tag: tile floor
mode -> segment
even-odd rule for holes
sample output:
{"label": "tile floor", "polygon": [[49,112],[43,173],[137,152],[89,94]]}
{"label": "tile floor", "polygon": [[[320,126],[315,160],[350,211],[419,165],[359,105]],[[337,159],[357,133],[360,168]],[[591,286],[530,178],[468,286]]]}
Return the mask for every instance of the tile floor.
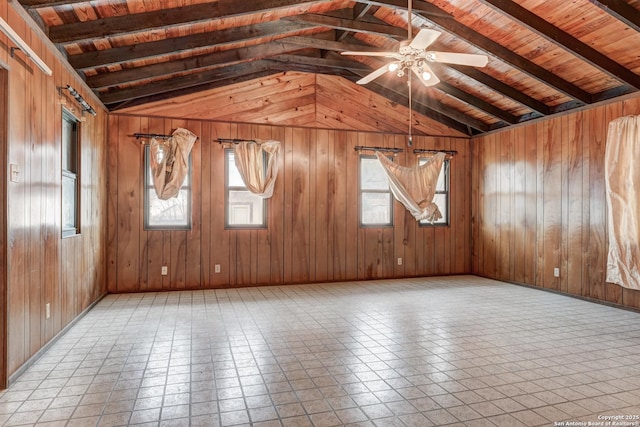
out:
{"label": "tile floor", "polygon": [[457,277],[106,296],[5,392],[0,392],[0,425],[77,426],[336,426],[534,426],[607,425],[606,415],[626,417],[608,425],[640,426],[640,314],[541,291],[470,276]]}

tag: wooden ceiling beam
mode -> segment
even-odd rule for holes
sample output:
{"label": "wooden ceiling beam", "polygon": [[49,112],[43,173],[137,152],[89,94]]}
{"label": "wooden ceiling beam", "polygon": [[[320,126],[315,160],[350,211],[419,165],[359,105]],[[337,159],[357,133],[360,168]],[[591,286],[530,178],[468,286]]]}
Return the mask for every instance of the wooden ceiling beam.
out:
{"label": "wooden ceiling beam", "polygon": [[22,6],[28,9],[34,9],[47,7],[64,6],[70,6],[75,4],[80,3],[86,2],[86,0],[19,0]]}
{"label": "wooden ceiling beam", "polygon": [[298,0],[258,0],[252,1],[221,0],[214,2],[210,2],[174,8],[134,14],[104,18],[49,27],[49,38],[55,43],[62,44],[71,43],[146,30],[152,27],[156,30],[169,28],[174,26],[234,17],[251,14],[264,13],[309,2]]}
{"label": "wooden ceiling beam", "polygon": [[[448,17],[443,17],[446,12],[434,5],[420,0],[413,0],[413,11],[429,20],[444,30],[456,36],[481,50],[485,51],[488,55],[497,57],[506,63],[546,85],[570,97],[578,100],[584,104],[592,103],[591,95],[587,92],[538,65],[518,55],[501,45],[455,20],[452,16]],[[406,10],[407,6],[405,0],[378,0],[374,1],[356,0],[358,2]]]}
{"label": "wooden ceiling beam", "polygon": [[120,85],[146,79],[153,79],[187,71],[195,71],[201,69],[219,68],[240,63],[253,61],[276,55],[293,52],[301,49],[302,47],[277,41],[207,54],[144,66],[103,73],[87,77],[86,82],[92,89],[102,89],[107,87]]}
{"label": "wooden ceiling beam", "polygon": [[474,67],[450,64],[443,64],[453,69],[462,74],[486,86],[492,90],[521,104],[543,115],[547,115],[551,114],[551,108],[545,104],[515,89],[511,86],[482,72]]}
{"label": "wooden ceiling beam", "polygon": [[640,32],[640,12],[635,8],[624,1],[620,0],[588,0],[593,4],[606,12],[618,20],[622,22],[637,32]]}
{"label": "wooden ceiling beam", "polygon": [[308,65],[319,68],[333,68],[341,70],[360,71],[366,71],[370,72],[372,70],[367,65],[351,60],[326,58],[297,55],[280,54],[282,55],[278,55],[269,57],[270,60],[278,62],[304,65]]}
{"label": "wooden ceiling beam", "polygon": [[[378,8],[378,7],[370,5],[360,3],[356,3],[353,7],[353,20],[360,20],[368,14],[373,15]],[[342,41],[351,31],[339,30],[336,36],[336,41]]]}
{"label": "wooden ceiling beam", "polygon": [[346,31],[364,33],[378,35],[395,38],[406,38],[407,32],[405,29],[386,24],[370,22],[366,22],[358,20],[320,14],[302,14],[283,18],[285,20],[308,24],[314,26],[326,27]]}
{"label": "wooden ceiling beam", "polygon": [[126,46],[94,51],[68,56],[69,63],[78,70],[129,62],[137,59],[157,57],[182,51],[211,46],[232,44],[274,35],[283,37],[290,33],[295,33],[310,28],[305,24],[283,21],[269,21],[252,25],[230,28],[213,32],[197,34]]}
{"label": "wooden ceiling beam", "polygon": [[232,77],[247,74],[255,74],[265,70],[278,71],[300,71],[312,73],[347,76],[354,75],[346,69],[337,69],[326,66],[313,65],[309,59],[313,58],[300,56],[300,62],[291,62],[292,55],[287,63],[263,59],[247,63],[238,64],[192,74],[180,76],[122,89],[116,89],[102,93],[99,95],[104,104],[118,104],[129,100],[157,95],[163,93],[220,81],[226,81]]}
{"label": "wooden ceiling beam", "polygon": [[[324,38],[320,38],[319,35],[327,33],[319,33],[311,36],[293,36],[280,39],[283,43],[289,43],[304,47],[315,48],[323,50],[336,51],[340,52],[343,51],[369,51],[373,52],[381,50],[379,47],[371,46],[371,45],[351,43]],[[335,30],[331,30],[332,33]]]}
{"label": "wooden ceiling beam", "polygon": [[441,81],[434,87],[445,93],[477,109],[498,119],[506,122],[509,124],[514,124],[518,122],[518,118],[510,113],[506,112],[495,106],[485,101],[462,90],[443,81]]}
{"label": "wooden ceiling beam", "polygon": [[538,35],[554,43],[560,47],[578,57],[592,66],[624,83],[628,84],[636,88],[640,88],[640,76],[616,62],[584,43],[538,16],[527,9],[510,0],[479,0],[484,4],[501,13],[509,17]]}
{"label": "wooden ceiling beam", "polygon": [[110,104],[105,104],[109,111],[116,111],[121,109],[143,104],[170,99],[181,96],[189,95],[200,92],[236,84],[268,76],[274,74],[272,70],[268,69],[263,69],[256,72],[236,75],[226,79],[216,80],[198,85],[186,87],[181,89],[170,90],[153,95],[143,96],[120,102],[114,102]]}
{"label": "wooden ceiling beam", "polygon": [[[458,121],[450,116],[458,116],[457,112],[452,111],[449,109],[440,105],[436,106],[427,105],[414,100],[412,110],[442,124],[467,135],[471,136],[470,128],[474,128],[469,123]],[[367,86],[367,89],[385,98],[394,103],[401,105],[408,105],[408,93],[401,93],[395,90],[377,83],[373,82]],[[467,120],[466,116],[462,115],[458,117]],[[488,125],[486,129],[480,132],[488,131]]]}
{"label": "wooden ceiling beam", "polygon": [[98,94],[105,105],[110,104],[115,104],[138,98],[146,97],[180,89],[201,85],[207,83],[224,80],[240,75],[257,73],[269,69],[270,62],[261,60],[248,63],[240,64],[212,70],[152,82],[148,84],[135,86],[123,89],[114,90]]}
{"label": "wooden ceiling beam", "polygon": [[[422,108],[441,115],[446,116],[459,124],[463,124],[465,128],[470,127],[481,132],[489,131],[489,126],[482,121],[472,118],[457,110],[445,106],[438,102],[428,104],[421,103],[414,95],[412,109],[425,115],[440,121],[444,124],[441,117],[438,119],[429,115],[426,111],[417,109],[418,106]],[[374,81],[367,84],[366,88],[386,97],[391,100],[408,106],[408,90],[407,85],[403,83],[398,85],[390,86],[386,86],[378,82]],[[371,70],[364,72],[353,72],[360,78],[368,74]],[[390,95],[393,93],[400,95],[403,99],[394,98]],[[468,129],[463,132],[469,134]],[[383,95],[384,92],[388,95]],[[455,129],[460,130],[460,128]]]}
{"label": "wooden ceiling beam", "polygon": [[329,67],[321,67],[302,62],[281,62],[271,58],[267,61],[271,61],[270,69],[273,70],[285,72],[291,71],[304,72],[314,74],[323,74],[348,78],[352,77],[353,73],[344,69],[337,69]]}
{"label": "wooden ceiling beam", "polygon": [[[485,101],[462,90],[443,81],[442,81],[433,87],[453,97],[498,119],[506,122],[510,124],[514,124],[518,122],[518,118]],[[365,71],[369,73],[374,70],[370,67],[365,67]],[[352,70],[356,72],[360,70]]]}

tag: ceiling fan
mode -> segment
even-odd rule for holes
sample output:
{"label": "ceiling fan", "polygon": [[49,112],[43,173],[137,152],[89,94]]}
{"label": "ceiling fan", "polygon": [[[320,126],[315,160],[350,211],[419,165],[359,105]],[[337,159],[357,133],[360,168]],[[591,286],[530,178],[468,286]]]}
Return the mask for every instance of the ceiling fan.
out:
{"label": "ceiling fan", "polygon": [[379,57],[394,58],[393,62],[386,64],[360,79],[355,83],[366,84],[388,72],[395,72],[399,78],[412,71],[424,86],[433,86],[440,81],[427,63],[446,63],[480,67],[487,66],[488,60],[486,55],[448,52],[430,51],[425,50],[440,36],[441,32],[431,29],[424,28],[419,31],[415,38],[411,41],[411,25],[409,25],[409,40],[401,41],[398,52],[361,52],[349,51],[341,52],[342,55],[375,56]]}
{"label": "ceiling fan", "polygon": [[349,51],[341,52],[342,55],[371,56],[391,58],[395,60],[380,67],[357,81],[358,84],[366,84],[388,72],[395,72],[399,78],[407,75],[409,110],[409,124],[408,145],[412,147],[412,94],[411,75],[415,74],[420,82],[425,86],[432,86],[441,82],[431,69],[428,63],[445,63],[481,67],[487,66],[488,60],[487,55],[449,52],[429,51],[425,50],[443,33],[436,30],[425,28],[421,29],[413,40],[412,37],[412,6],[413,0],[408,0],[407,15],[408,40],[401,41],[398,52],[365,52]]}

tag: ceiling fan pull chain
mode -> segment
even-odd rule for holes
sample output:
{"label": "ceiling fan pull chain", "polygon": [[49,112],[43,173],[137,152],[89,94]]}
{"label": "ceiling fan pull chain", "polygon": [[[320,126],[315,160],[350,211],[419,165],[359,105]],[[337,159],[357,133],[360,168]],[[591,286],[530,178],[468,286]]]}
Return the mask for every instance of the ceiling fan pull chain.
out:
{"label": "ceiling fan pull chain", "polygon": [[408,13],[407,17],[408,21],[408,40],[412,40],[412,1],[414,0],[408,0]]}
{"label": "ceiling fan pull chain", "polygon": [[409,72],[408,75],[408,86],[409,94],[408,92],[409,106],[409,125],[408,146],[411,147],[412,145],[412,97],[411,72]]}

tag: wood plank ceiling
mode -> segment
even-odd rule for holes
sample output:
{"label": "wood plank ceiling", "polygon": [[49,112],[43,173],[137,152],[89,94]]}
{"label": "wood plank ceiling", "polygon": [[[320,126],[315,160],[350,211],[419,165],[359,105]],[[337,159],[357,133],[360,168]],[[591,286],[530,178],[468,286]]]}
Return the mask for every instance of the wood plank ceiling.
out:
{"label": "wood plank ceiling", "polygon": [[[383,64],[383,58],[341,56],[341,50],[396,50],[400,41],[407,38],[407,0],[354,1],[236,0],[19,0],[111,111],[249,81],[288,71],[335,75],[354,82]],[[431,88],[413,85],[413,110],[467,135],[474,135],[628,94],[640,90],[640,0],[439,0],[413,1],[412,34],[424,26],[444,32],[429,49],[444,51],[488,54],[490,63],[484,69],[434,63],[432,67],[442,82]],[[388,74],[364,87],[397,104],[408,105],[407,80]]]}

